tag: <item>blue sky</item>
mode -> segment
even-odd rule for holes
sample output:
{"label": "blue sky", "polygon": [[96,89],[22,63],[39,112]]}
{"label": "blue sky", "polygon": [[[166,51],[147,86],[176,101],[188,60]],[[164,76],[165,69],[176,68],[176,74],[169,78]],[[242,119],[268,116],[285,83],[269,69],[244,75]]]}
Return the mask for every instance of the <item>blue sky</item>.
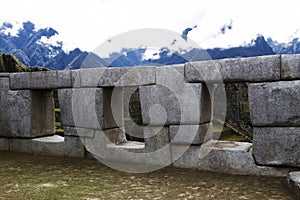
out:
{"label": "blue sky", "polygon": [[[142,28],[163,28],[181,33],[185,28],[197,26],[198,27],[189,32],[189,37],[196,42],[203,48],[236,46],[244,42],[248,43],[260,33],[266,37],[270,36],[279,41],[285,42],[289,40],[292,34],[298,35],[297,31],[300,26],[300,13],[297,6],[299,1],[293,0],[278,1],[258,0],[245,0],[241,1],[231,0],[160,0],[53,0],[49,1],[39,0],[10,0],[1,2],[0,13],[0,22],[8,21],[11,22],[23,22],[29,20],[36,24],[39,27],[52,27],[57,30],[60,34],[58,39],[63,40],[67,47],[71,49],[75,47],[79,47],[84,50],[93,50],[100,44],[106,40],[124,32]],[[225,25],[229,25],[232,21],[232,29],[225,32],[225,34],[220,34],[220,28]]]}

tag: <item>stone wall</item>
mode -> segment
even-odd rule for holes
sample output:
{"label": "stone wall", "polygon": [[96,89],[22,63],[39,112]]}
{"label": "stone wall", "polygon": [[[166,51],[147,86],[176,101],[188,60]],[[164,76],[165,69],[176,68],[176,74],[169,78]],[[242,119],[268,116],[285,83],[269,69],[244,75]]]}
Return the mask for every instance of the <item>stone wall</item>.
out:
{"label": "stone wall", "polygon": [[[286,175],[289,170],[300,169],[300,55],[278,55],[249,58],[240,58],[188,63],[181,65],[158,67],[93,68],[68,71],[34,72],[30,73],[0,74],[0,111],[0,150],[6,150],[56,156],[79,157],[95,157],[100,160],[151,165],[168,165],[237,174],[248,174],[278,176]],[[216,112],[219,116],[226,113],[226,97],[219,94],[215,98],[214,94],[217,87],[224,87],[224,83],[247,84],[251,121],[253,128],[253,143],[231,142],[217,141],[218,135],[214,130],[213,120]],[[58,90],[62,124],[65,132],[63,137],[54,134],[54,110],[53,89]],[[142,118],[142,124],[136,124],[130,117],[129,103],[131,94],[137,90],[139,94]],[[137,137],[143,137],[141,142],[130,140]],[[125,133],[133,136],[127,138]]]}

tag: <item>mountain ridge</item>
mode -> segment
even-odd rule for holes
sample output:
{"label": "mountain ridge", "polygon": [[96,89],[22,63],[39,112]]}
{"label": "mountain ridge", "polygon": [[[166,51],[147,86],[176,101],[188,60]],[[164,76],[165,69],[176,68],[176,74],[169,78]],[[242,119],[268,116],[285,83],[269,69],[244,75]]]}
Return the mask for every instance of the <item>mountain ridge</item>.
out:
{"label": "mountain ridge", "polygon": [[[190,61],[198,61],[212,59],[217,59],[243,57],[248,57],[266,55],[296,53],[300,53],[300,40],[296,37],[287,44],[283,43],[279,43],[270,38],[265,39],[263,35],[258,35],[249,45],[227,48],[199,49],[192,49],[186,52],[173,52],[166,47],[162,48],[156,53],[155,58],[151,58],[145,59],[145,48],[129,49],[123,49],[119,52],[113,52],[109,58],[100,58],[95,54],[76,48],[68,52],[63,51],[63,41],[52,41],[50,40],[59,34],[55,29],[49,27],[47,28],[36,29],[35,24],[29,21],[21,24],[21,28],[14,30],[14,25],[5,21],[0,28],[0,53],[15,55],[25,66],[38,66],[54,70],[74,69],[96,67],[117,67],[145,65],[163,65],[178,64]],[[209,57],[203,55],[204,51]]]}

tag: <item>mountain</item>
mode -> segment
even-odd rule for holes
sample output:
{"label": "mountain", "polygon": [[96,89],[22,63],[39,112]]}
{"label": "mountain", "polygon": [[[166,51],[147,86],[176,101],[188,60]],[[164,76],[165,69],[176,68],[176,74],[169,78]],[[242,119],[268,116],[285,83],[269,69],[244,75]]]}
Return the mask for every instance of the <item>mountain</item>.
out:
{"label": "mountain", "polygon": [[109,66],[114,67],[130,66],[161,65],[167,65],[184,63],[188,61],[200,61],[214,59],[232,58],[239,57],[249,57],[265,55],[271,55],[275,54],[273,50],[262,35],[258,35],[256,39],[252,41],[249,45],[245,46],[236,47],[225,49],[218,48],[210,49],[202,50],[204,49],[192,49],[186,52],[172,52],[167,48],[161,48],[157,54],[156,52],[153,56],[158,57],[155,59],[144,59],[144,55],[146,51],[146,48],[132,49],[124,49],[120,52],[119,57],[110,62]]}
{"label": "mountain", "polygon": [[[31,66],[38,66],[50,69],[62,70],[63,69],[78,69],[89,54],[89,52],[82,51],[77,48],[69,52],[65,52],[63,49],[63,42],[55,40],[55,36],[57,36],[58,32],[52,28],[36,29],[34,24],[29,21],[21,24],[3,23],[0,29],[0,53],[12,54],[16,56],[24,65]],[[94,62],[97,64],[103,61],[94,56]]]}
{"label": "mountain", "polygon": [[272,38],[268,38],[267,41],[267,42],[269,45],[273,50],[276,54],[299,54],[300,52],[300,42],[299,38],[295,38],[291,39],[291,41],[287,43],[280,43],[276,41],[275,42]]}
{"label": "mountain", "polygon": [[63,42],[56,39],[59,33],[52,28],[45,28],[37,29],[32,22],[28,21],[20,24],[4,23],[0,27],[0,53],[15,55],[25,66],[38,66],[54,70],[72,69],[98,67],[122,67],[127,66],[166,65],[184,63],[188,61],[197,61],[213,59],[217,59],[241,57],[248,57],[266,55],[293,53],[300,53],[300,40],[297,38],[292,39],[289,43],[279,43],[269,38],[266,40],[262,35],[258,35],[250,44],[237,47],[227,48],[199,49],[192,49],[188,51],[172,51],[166,47],[160,49],[152,53],[146,48],[127,49],[125,48],[118,52],[112,52],[108,58],[101,58],[90,52],[82,51],[78,47],[68,52],[63,50]]}

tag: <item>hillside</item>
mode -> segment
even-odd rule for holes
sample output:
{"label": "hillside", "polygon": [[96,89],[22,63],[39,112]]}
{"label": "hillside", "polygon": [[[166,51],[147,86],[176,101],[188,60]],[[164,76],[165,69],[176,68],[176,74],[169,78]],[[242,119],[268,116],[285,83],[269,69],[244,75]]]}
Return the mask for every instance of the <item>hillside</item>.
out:
{"label": "hillside", "polygon": [[8,54],[0,54],[0,72],[25,72],[42,71],[46,71],[49,69],[37,67],[28,67],[26,66],[18,60],[15,56]]}

